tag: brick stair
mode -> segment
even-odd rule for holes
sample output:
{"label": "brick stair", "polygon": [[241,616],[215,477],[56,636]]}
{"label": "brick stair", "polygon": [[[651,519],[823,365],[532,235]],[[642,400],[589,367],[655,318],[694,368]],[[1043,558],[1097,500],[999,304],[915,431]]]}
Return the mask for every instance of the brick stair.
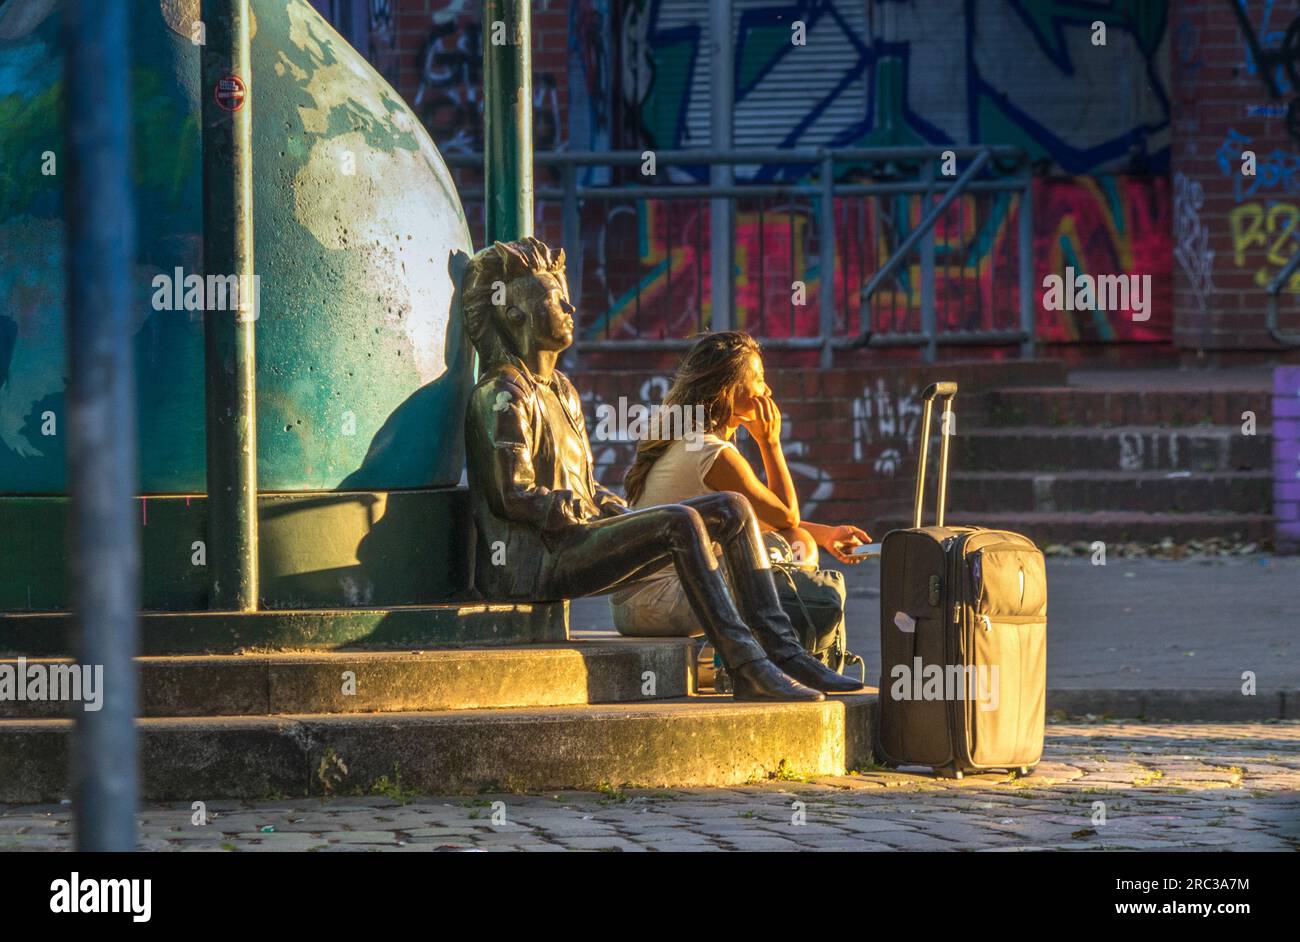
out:
{"label": "brick stair", "polygon": [[1238,514],[1250,514],[1267,505],[1271,494],[1271,471],[1206,472],[1185,470],[1130,471],[1006,471],[952,472],[950,476],[950,505],[964,512],[1081,512],[1131,511],[1194,514],[1215,508]]}
{"label": "brick stair", "polygon": [[[977,402],[960,402],[951,466],[947,522],[1017,530],[1044,544],[1073,542],[1182,541],[1219,537],[1265,543],[1272,535],[1271,395],[1268,389],[1122,388],[1122,374],[1111,388],[1060,386],[1002,388],[976,396]],[[904,512],[882,519],[882,530],[911,524]],[[1255,435],[1243,434],[1243,412],[1254,414]]]}

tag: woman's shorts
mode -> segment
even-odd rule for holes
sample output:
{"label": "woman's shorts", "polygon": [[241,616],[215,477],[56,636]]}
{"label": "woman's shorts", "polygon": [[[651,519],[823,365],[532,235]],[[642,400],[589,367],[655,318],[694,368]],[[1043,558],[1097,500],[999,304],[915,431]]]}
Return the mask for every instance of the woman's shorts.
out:
{"label": "woman's shorts", "polygon": [[623,635],[635,637],[657,636],[662,637],[683,637],[703,635],[703,630],[692,610],[681,582],[675,575],[657,580],[657,585],[647,586],[624,602],[619,603],[610,598],[615,628]]}

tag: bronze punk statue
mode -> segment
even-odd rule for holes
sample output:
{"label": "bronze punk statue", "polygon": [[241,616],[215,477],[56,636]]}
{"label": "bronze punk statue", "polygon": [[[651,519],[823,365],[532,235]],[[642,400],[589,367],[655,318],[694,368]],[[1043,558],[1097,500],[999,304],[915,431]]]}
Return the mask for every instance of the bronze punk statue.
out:
{"label": "bronze punk statue", "polygon": [[[480,357],[480,375],[466,410],[467,473],[478,532],[477,588],[490,600],[543,601],[610,593],[673,564],[695,613],[732,676],[736,699],[821,700],[824,693],[859,690],[862,685],[833,671],[805,652],[779,602],[754,512],[745,497],[727,491],[708,494],[684,502],[630,511],[623,499],[595,481],[592,456],[578,395],[569,380],[555,367],[558,357],[574,340],[574,319],[565,276],[563,251],[553,254],[543,242],[529,238],[488,247],[470,260],[464,275],[462,301],[467,331]],[[713,543],[721,544],[734,590],[734,599],[713,551]]]}

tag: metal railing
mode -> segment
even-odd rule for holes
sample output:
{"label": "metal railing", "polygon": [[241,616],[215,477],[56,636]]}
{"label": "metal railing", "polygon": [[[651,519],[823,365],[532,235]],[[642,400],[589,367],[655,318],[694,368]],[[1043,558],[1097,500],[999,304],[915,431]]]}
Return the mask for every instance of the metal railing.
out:
{"label": "metal railing", "polygon": [[[696,330],[744,326],[771,348],[820,350],[821,365],[830,366],[835,351],[872,347],[919,347],[926,361],[935,360],[938,345],[1019,344],[1021,356],[1032,356],[1034,345],[1031,178],[1024,152],[1010,146],[687,150],[653,152],[657,181],[665,179],[664,167],[702,167],[727,166],[764,165],[796,177],[796,182],[712,183],[675,182],[600,186],[579,183],[579,174],[586,169],[643,166],[651,151],[536,152],[534,165],[558,172],[559,182],[535,187],[535,200],[560,205],[560,241],[568,250],[571,287],[579,310],[579,350],[661,350],[688,346],[689,336],[646,336],[641,329],[641,257],[637,254],[633,322],[620,338],[610,335],[607,312],[594,312],[606,325],[605,337],[592,337],[592,312],[584,294],[583,207],[595,203],[634,202],[639,232],[648,201],[688,201],[748,201],[758,204],[758,327],[735,324],[733,292],[727,305],[714,300],[705,324],[703,274],[719,252],[733,257],[737,227],[710,231],[710,264],[702,262],[701,213],[696,213],[695,278]],[[764,201],[805,201],[816,209],[818,305],[815,329],[799,328],[792,299],[787,335],[767,333],[767,288]],[[944,328],[938,309],[940,284],[965,296],[973,271],[978,302],[973,313],[964,297],[946,299]],[[1000,255],[1003,279],[1015,285],[1006,296],[1017,296],[1009,317],[998,311],[995,296]],[[877,256],[873,273],[857,289],[851,288],[853,248],[860,250],[856,268],[865,273],[868,249]],[[934,170],[946,152],[966,165],[958,177],[936,179]],[[837,203],[846,222],[856,212],[860,238],[837,237]],[[482,155],[454,154],[445,158],[452,168],[482,168]],[[788,212],[790,269],[795,273],[795,212]],[[665,253],[670,305],[676,248],[670,242]],[[936,230],[942,222],[945,232],[943,279],[937,261]],[[980,219],[980,200],[999,209],[1001,220]],[[880,324],[886,285],[892,286],[888,323]],[[482,186],[461,186],[464,200],[482,196]],[[852,170],[870,179],[836,180]],[[907,288],[901,317],[896,307],[902,286]],[[969,258],[982,247],[989,252],[985,260]],[[1009,220],[1013,204],[1017,218],[1013,236]],[[856,327],[849,313],[853,306],[859,310]],[[869,239],[864,229],[868,215],[873,229]],[[893,202],[893,218],[880,208]],[[972,203],[973,227],[965,204]],[[915,310],[917,324],[905,324]]]}

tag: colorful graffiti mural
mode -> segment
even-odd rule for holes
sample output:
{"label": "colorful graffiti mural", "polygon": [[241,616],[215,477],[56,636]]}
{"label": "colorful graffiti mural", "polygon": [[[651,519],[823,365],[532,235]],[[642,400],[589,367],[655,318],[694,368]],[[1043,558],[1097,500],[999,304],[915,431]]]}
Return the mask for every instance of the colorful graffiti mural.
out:
{"label": "colorful graffiti mural", "polygon": [[1105,175],[1064,180],[1044,179],[1035,182],[1035,285],[1041,285],[1045,274],[1059,273],[1068,265],[1081,274],[1150,274],[1153,291],[1149,320],[1136,321],[1129,310],[1088,312],[1046,311],[1038,304],[1038,336],[1054,341],[1167,341],[1172,331],[1172,221],[1168,179]]}
{"label": "colorful graffiti mural", "polygon": [[[1155,287],[1150,319],[1136,322],[1128,311],[1046,311],[1036,303],[1038,338],[1051,342],[1167,340],[1172,326],[1171,266],[1173,221],[1168,182],[1163,178],[1105,176],[1034,180],[1034,285],[1069,266],[1080,274],[1150,274]],[[582,224],[587,255],[582,298],[585,337],[685,336],[710,323],[707,204],[664,200],[587,205]],[[813,336],[818,331],[821,283],[815,209],[807,205],[742,203],[737,215],[735,301],[738,325],[762,337]],[[1018,324],[1019,299],[1017,226],[1020,199],[1008,193],[960,197],[940,220],[935,230],[936,314],[941,331],[1008,328]],[[900,196],[882,200],[844,199],[836,200],[837,268],[834,286],[839,331],[857,331],[863,315],[860,289],[920,221],[923,203],[915,197]],[[920,261],[915,257],[877,294],[870,311],[874,331],[915,331],[921,314]]]}
{"label": "colorful graffiti mural", "polygon": [[[1039,312],[1039,336],[1054,341],[1168,340],[1171,330],[1172,210],[1168,179],[1170,43],[1166,3],[952,0],[799,0],[767,3],[737,2],[735,138],[738,146],[880,146],[980,142],[1016,145],[1068,174],[1096,174],[1093,178],[1039,179],[1035,185],[1034,239],[1035,283],[1070,264],[1079,273],[1148,273],[1160,285],[1149,321],[1136,322],[1125,312]],[[683,0],[577,0],[570,21],[570,48],[584,80],[583,133],[614,147],[682,148],[708,144],[708,6]],[[705,204],[653,202],[587,205],[582,218],[587,261],[582,285],[587,337],[679,336],[709,323],[708,213]],[[815,204],[742,202],[737,209],[735,296],[738,323],[765,337],[816,334],[820,280]],[[1012,327],[1019,322],[1015,196],[964,196],[936,227],[936,313],[942,330]],[[859,290],[921,218],[921,200],[902,196],[885,200],[837,200],[835,211],[839,255],[834,285],[839,330],[856,331],[863,319]],[[915,330],[920,324],[920,261],[914,257],[874,298],[869,316],[877,331]],[[760,180],[805,173],[808,169],[761,165],[738,169],[739,177]],[[707,166],[672,168],[676,178],[705,179]],[[1093,45],[1091,24],[1100,19],[1107,27],[1106,47]],[[791,44],[791,23],[805,23],[807,47]],[[603,42],[617,24],[617,55],[612,63]],[[1196,57],[1194,37],[1184,35],[1179,55]],[[816,71],[801,65],[800,49],[818,55]],[[1101,115],[1098,99],[1121,103]],[[793,283],[807,286],[799,300]]]}
{"label": "colorful graffiti mural", "polygon": [[[737,3],[735,90],[737,142],[787,147],[822,144],[856,146],[956,143],[1014,144],[1070,173],[1166,171],[1168,167],[1169,99],[1169,44],[1165,1],[1015,0],[790,0],[784,3]],[[608,73],[618,88],[609,131],[620,146],[689,147],[708,143],[708,5],[681,0],[608,0],[619,29],[621,67]],[[806,46],[791,43],[791,23],[805,23]],[[571,47],[580,51],[592,42],[589,30],[571,35]],[[1106,24],[1106,45],[1094,45],[1091,23]],[[780,167],[757,167],[757,178],[779,175]],[[1118,103],[1101,113],[1096,101]],[[808,70],[806,56],[816,56],[817,68]]]}

